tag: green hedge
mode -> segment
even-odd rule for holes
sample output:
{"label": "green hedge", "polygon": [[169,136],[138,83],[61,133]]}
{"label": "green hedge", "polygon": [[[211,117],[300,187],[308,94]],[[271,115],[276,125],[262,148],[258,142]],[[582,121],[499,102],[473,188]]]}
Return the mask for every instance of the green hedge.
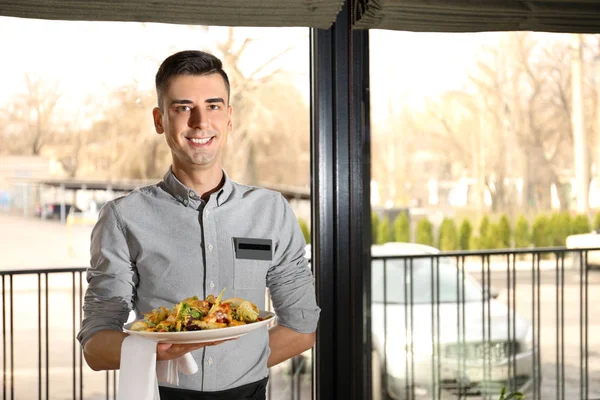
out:
{"label": "green hedge", "polygon": [[388,219],[384,218],[379,222],[377,232],[377,244],[383,244],[392,241],[392,234],[390,224]]}
{"label": "green hedge", "polygon": [[534,220],[532,227],[531,237],[531,241],[534,247],[547,247],[552,245],[552,230],[550,224],[550,219],[545,215],[538,215]]}
{"label": "green hedge", "polygon": [[480,222],[479,229],[479,237],[481,238],[485,238],[489,235],[490,227],[490,221],[488,216],[484,216]]}
{"label": "green hedge", "polygon": [[[489,216],[484,216],[480,221],[477,232],[478,236],[474,234],[473,224],[468,218],[464,218],[457,229],[457,222],[449,218],[444,218],[435,237],[432,223],[426,218],[421,219],[417,224],[413,242],[433,246],[437,245],[441,251],[489,249],[561,246],[565,246],[567,236],[574,234],[588,233],[600,226],[600,212],[595,215],[593,225],[585,214],[572,215],[567,212],[558,212],[549,215],[541,214],[536,216],[531,224],[524,215],[519,215],[513,227],[510,220],[506,215],[502,215],[496,222],[492,221]],[[381,244],[392,241],[401,242],[411,242],[411,236],[409,219],[407,213],[400,213],[391,225],[387,218],[381,219],[373,211],[371,215],[372,229],[372,244]],[[306,221],[299,219],[299,223],[306,242],[310,243],[310,232]]]}
{"label": "green hedge", "polygon": [[463,220],[460,226],[459,241],[459,246],[460,250],[468,250],[472,247],[470,247],[473,228],[471,222],[467,219],[463,219]]}
{"label": "green hedge", "polygon": [[298,220],[302,233],[307,244],[310,244],[311,242],[311,237],[310,230],[309,230],[307,222],[304,219],[300,218]]}
{"label": "green hedge", "polygon": [[600,226],[600,213],[597,213],[594,218],[594,222],[593,223],[592,229],[598,229]]}
{"label": "green hedge", "polygon": [[510,222],[506,215],[502,215],[498,224],[498,241],[501,248],[512,248],[512,230]]}
{"label": "green hedge", "polygon": [[452,219],[446,218],[442,222],[439,229],[438,238],[438,248],[443,251],[453,251],[459,249],[459,236],[457,228],[455,223]]}
{"label": "green hedge", "polygon": [[371,237],[372,244],[377,244],[378,242],[378,236],[380,220],[376,213],[372,212],[371,216],[372,234],[372,239]]}
{"label": "green hedge", "polygon": [[405,212],[401,212],[395,220],[393,226],[393,237],[395,242],[410,242],[410,226],[408,216]]}
{"label": "green hedge", "polygon": [[574,217],[572,224],[571,234],[578,234],[589,233],[591,232],[591,228],[589,220],[587,216],[582,214],[579,214]]}
{"label": "green hedge", "polygon": [[427,218],[423,218],[417,223],[416,230],[416,243],[432,246],[434,246],[433,227],[431,223]]}
{"label": "green hedge", "polygon": [[531,243],[531,237],[529,229],[529,224],[526,218],[522,215],[516,220],[515,227],[513,235],[514,239],[514,246],[517,248],[529,248]]}
{"label": "green hedge", "polygon": [[549,228],[551,231],[552,241],[551,245],[556,246],[565,246],[567,236],[571,234],[572,230],[572,222],[571,215],[566,212],[552,214],[550,218],[549,224]]}

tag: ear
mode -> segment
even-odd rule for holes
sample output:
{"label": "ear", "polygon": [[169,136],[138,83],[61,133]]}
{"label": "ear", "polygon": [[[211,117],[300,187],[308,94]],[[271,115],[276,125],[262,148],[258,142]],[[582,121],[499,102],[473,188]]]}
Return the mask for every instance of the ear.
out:
{"label": "ear", "polygon": [[159,107],[155,107],[152,112],[155,129],[158,134],[163,134],[164,130],[162,122],[162,113]]}

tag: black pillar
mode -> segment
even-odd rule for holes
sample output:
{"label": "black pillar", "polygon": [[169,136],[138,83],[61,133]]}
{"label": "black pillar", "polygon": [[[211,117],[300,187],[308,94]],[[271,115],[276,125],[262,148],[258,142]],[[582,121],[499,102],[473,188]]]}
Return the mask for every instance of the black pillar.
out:
{"label": "black pillar", "polygon": [[333,27],[327,30],[313,29],[311,33],[311,80],[312,88],[311,111],[311,146],[313,265],[316,281],[317,300],[322,310],[317,336],[315,363],[316,399],[331,400],[369,399],[371,394],[370,285],[370,158],[368,40],[368,31],[351,31],[353,0],[346,2]]}

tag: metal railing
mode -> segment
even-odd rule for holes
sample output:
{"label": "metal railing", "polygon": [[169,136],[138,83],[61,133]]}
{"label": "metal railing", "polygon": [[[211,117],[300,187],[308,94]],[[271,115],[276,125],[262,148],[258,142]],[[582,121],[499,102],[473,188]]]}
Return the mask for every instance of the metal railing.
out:
{"label": "metal railing", "polygon": [[[374,398],[430,399],[463,398],[498,398],[502,385],[511,390],[525,390],[531,399],[600,399],[600,383],[589,378],[600,374],[600,356],[588,351],[600,344],[600,316],[590,312],[588,306],[600,302],[600,271],[589,270],[588,256],[594,249],[547,248],[531,250],[506,250],[372,257],[372,297],[373,369],[382,379]],[[2,345],[2,399],[106,399],[116,398],[118,376],[116,372],[93,372],[84,362],[79,344],[75,338],[81,322],[85,268],[50,268],[39,270],[19,270],[1,271]],[[312,374],[311,357],[301,356],[272,369],[268,392],[271,399],[312,399]]]}
{"label": "metal railing", "polygon": [[589,288],[600,285],[600,272],[590,271],[588,256],[595,249],[542,248],[391,256],[389,251],[383,256],[372,256],[372,310],[373,364],[374,374],[381,374],[381,387],[374,389],[374,398],[430,399],[473,398],[498,399],[503,385],[510,391],[525,391],[529,399],[600,399],[600,385],[589,378],[600,373],[600,357],[590,358],[590,338],[600,337],[600,320],[589,313],[590,295],[597,293]]}
{"label": "metal railing", "polygon": [[[82,302],[87,283],[84,276],[86,267],[73,268],[22,269],[0,271],[0,280],[2,319],[1,326],[2,388],[0,399],[74,399],[101,400],[116,399],[118,376],[116,371],[92,371],[85,362],[80,345],[76,338],[82,319]],[[281,364],[272,370],[268,390],[268,397],[272,399],[300,399],[302,393],[310,393],[305,376],[307,358],[298,357]]]}

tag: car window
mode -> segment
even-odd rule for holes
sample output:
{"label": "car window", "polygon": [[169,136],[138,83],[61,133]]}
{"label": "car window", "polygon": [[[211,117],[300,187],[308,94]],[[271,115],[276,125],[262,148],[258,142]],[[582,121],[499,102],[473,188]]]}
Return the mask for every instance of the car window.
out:
{"label": "car window", "polygon": [[[385,277],[386,283],[386,303],[402,304],[410,303],[410,260],[387,260]],[[416,259],[412,261],[412,272],[413,304],[429,304],[433,302],[432,289],[432,260]],[[439,262],[439,302],[457,302],[462,295],[462,275],[454,264],[447,262]],[[383,271],[384,265],[383,260],[373,260],[372,265],[372,300],[375,304],[384,302],[384,275]],[[482,301],[482,288],[466,273],[464,281],[464,301]]]}

